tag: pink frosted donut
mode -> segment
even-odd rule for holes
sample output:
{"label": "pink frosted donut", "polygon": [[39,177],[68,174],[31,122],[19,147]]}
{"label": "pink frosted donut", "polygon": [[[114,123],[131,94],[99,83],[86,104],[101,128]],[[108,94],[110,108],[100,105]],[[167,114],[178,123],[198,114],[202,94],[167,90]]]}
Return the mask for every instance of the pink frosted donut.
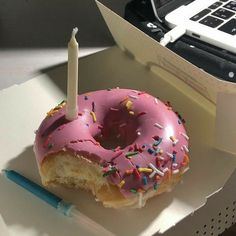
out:
{"label": "pink frosted donut", "polygon": [[144,92],[133,90],[116,88],[91,92],[78,96],[78,105],[79,111],[77,120],[69,121],[65,119],[65,102],[63,102],[49,112],[37,131],[34,148],[42,180],[44,185],[59,184],[71,187],[80,188],[92,191],[96,198],[108,207],[118,208],[127,206],[136,207],[142,207],[148,198],[169,190],[179,181],[181,176],[188,168],[189,161],[188,154],[188,138],[184,125],[184,121],[179,114],[174,112],[169,103],[165,104],[158,99]]}

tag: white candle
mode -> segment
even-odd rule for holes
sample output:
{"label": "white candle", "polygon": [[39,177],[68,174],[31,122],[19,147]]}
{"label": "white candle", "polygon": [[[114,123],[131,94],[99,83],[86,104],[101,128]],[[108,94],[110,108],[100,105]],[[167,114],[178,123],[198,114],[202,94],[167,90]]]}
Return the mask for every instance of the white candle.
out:
{"label": "white candle", "polygon": [[72,32],[72,35],[70,40],[68,44],[68,67],[67,88],[67,96],[66,115],[66,119],[69,120],[73,120],[77,118],[78,114],[77,94],[78,92],[78,44],[76,40],[75,36],[78,30],[78,28],[74,28]]}

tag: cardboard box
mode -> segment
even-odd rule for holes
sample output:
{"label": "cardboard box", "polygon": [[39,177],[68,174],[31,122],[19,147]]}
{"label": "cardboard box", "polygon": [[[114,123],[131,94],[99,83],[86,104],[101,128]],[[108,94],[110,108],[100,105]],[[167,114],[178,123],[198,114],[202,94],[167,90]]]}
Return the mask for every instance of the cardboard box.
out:
{"label": "cardboard box", "polygon": [[[217,148],[236,154],[236,146],[234,142],[236,131],[236,124],[235,120],[236,116],[236,111],[233,109],[224,110],[225,106],[231,106],[236,99],[236,83],[222,81],[200,69],[166,48],[162,46],[153,39],[144,33],[122,18],[125,4],[128,1],[116,3],[116,7],[115,9],[109,0],[96,1],[98,6],[114,39],[119,47],[126,53],[157,74],[163,69],[171,74],[164,79],[178,87],[180,83],[176,80],[181,80],[208,99],[212,102],[216,104],[217,112],[216,126],[214,139]],[[225,117],[230,117],[226,123],[225,121]],[[112,6],[112,10],[108,8]]]}
{"label": "cardboard box", "polygon": [[[176,89],[174,101],[177,100],[181,93],[188,97],[188,99],[195,103],[190,111],[186,104],[187,100],[181,102],[184,109],[180,111],[188,118],[191,139],[190,143],[192,160],[191,165],[191,170],[188,177],[184,179],[183,192],[179,195],[173,195],[174,199],[178,199],[178,202],[173,209],[168,205],[170,215],[163,219],[160,215],[156,220],[156,235],[217,235],[234,222],[235,200],[236,198],[232,196],[236,174],[235,169],[235,164],[230,169],[224,164],[219,163],[227,158],[229,161],[235,162],[236,144],[235,146],[236,132],[236,127],[235,123],[236,113],[231,105],[236,101],[236,84],[220,80],[200,69],[161,45],[125,20],[120,16],[121,12],[115,12],[109,9],[109,1],[96,1],[99,8],[118,46],[133,59],[144,65],[146,69],[152,71],[170,85]],[[197,114],[207,112],[210,116],[202,120],[198,119],[194,116],[188,117],[189,113],[196,112],[198,105],[202,110]],[[202,97],[200,100],[199,93],[214,104],[209,104],[203,103]],[[223,181],[218,178],[220,174],[222,178],[223,171],[226,177]],[[202,131],[199,130],[201,126],[206,126]],[[189,186],[185,185],[186,181],[190,181]],[[213,192],[204,193],[206,189]],[[190,87],[194,89],[198,94],[194,93]],[[155,87],[160,90],[165,88]],[[211,177],[212,172],[217,171]],[[215,186],[218,181],[218,187]],[[216,150],[216,148],[224,151]],[[173,215],[177,217],[172,218]]]}

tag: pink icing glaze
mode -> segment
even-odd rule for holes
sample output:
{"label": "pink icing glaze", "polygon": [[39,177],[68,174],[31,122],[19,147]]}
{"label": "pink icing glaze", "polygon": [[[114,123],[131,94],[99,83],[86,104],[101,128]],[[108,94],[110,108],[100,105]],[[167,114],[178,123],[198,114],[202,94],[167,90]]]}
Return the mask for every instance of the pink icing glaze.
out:
{"label": "pink icing glaze", "polygon": [[[144,191],[152,187],[157,188],[169,171],[175,173],[185,165],[186,152],[188,152],[188,138],[184,127],[182,118],[172,110],[170,106],[165,104],[147,93],[126,89],[110,89],[92,92],[78,96],[78,100],[79,114],[77,119],[73,121],[67,121],[65,118],[65,108],[63,107],[51,116],[46,117],[41,124],[36,134],[35,144],[34,148],[38,164],[41,164],[44,158],[50,154],[58,152],[62,150],[66,150],[74,154],[79,154],[99,164],[104,167],[104,171],[100,176],[104,175],[112,183],[118,185],[123,180],[124,184],[120,189],[121,193],[127,198],[132,193],[140,190]],[[143,172],[138,168],[150,168],[150,162],[161,172],[150,178],[151,173]],[[123,146],[112,149],[106,148],[105,140],[114,139]],[[102,143],[103,147],[99,144],[98,139]],[[90,112],[93,111],[95,116]]]}

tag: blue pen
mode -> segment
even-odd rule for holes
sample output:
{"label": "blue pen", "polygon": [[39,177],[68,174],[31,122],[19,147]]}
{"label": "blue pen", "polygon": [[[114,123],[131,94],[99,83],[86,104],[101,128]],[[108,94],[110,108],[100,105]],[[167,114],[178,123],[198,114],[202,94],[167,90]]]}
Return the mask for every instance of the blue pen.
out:
{"label": "blue pen", "polygon": [[39,185],[33,182],[20,174],[13,170],[2,170],[3,175],[8,179],[12,181],[18,185],[22,187],[33,194],[47,203],[65,215],[73,218],[83,225],[94,235],[113,236],[111,235],[115,235],[109,231],[83,214],[76,209],[75,205],[66,202],[61,198],[50,192]]}

